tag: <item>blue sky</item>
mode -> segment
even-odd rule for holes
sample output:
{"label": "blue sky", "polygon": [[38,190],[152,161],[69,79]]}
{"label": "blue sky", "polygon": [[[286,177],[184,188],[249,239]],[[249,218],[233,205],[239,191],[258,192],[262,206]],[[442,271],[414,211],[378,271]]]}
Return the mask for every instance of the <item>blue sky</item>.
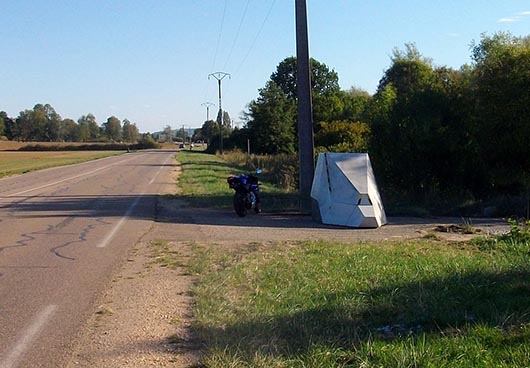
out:
{"label": "blue sky", "polygon": [[[238,122],[249,101],[256,97],[280,61],[295,53],[294,0],[0,0],[2,23],[0,34],[1,59],[0,64],[0,108],[13,117],[39,103],[50,103],[63,118],[77,119],[84,114],[93,113],[101,125],[110,115],[135,122],[142,132],[162,130],[164,126],[181,127],[200,127],[206,118],[206,109],[201,104],[208,101],[217,104],[210,111],[210,117],[215,117],[218,101],[216,80],[207,78],[210,73],[221,71],[232,74],[222,82],[223,108]],[[436,64],[457,68],[470,62],[470,43],[480,40],[481,34],[508,31],[517,36],[530,35],[530,0],[448,0],[444,1],[406,0],[308,0],[310,55],[338,72],[341,88],[346,89],[355,86],[373,93],[386,68],[390,65],[390,56],[395,47],[403,49],[405,43],[414,42],[421,53]]]}

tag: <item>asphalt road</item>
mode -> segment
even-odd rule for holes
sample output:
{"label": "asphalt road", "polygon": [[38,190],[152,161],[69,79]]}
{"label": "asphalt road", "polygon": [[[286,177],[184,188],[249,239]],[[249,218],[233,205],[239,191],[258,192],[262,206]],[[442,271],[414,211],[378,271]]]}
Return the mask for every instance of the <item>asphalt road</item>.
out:
{"label": "asphalt road", "polygon": [[174,151],[153,151],[138,153],[132,153],[76,165],[45,170],[0,180],[0,368],[23,367],[60,367],[65,365],[80,330],[93,308],[98,296],[110,281],[113,271],[126,261],[129,251],[152,227],[155,214],[156,198],[162,187],[169,184],[167,178],[174,165]]}

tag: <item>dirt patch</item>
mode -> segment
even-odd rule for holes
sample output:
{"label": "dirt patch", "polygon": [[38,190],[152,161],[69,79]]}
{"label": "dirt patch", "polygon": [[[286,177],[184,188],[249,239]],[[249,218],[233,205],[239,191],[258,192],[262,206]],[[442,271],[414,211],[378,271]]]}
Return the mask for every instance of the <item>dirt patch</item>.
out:
{"label": "dirt patch", "polygon": [[168,243],[164,252],[170,252],[180,260],[170,265],[160,261],[161,254],[149,243],[142,242],[137,245],[125,264],[101,299],[100,304],[88,322],[69,367],[178,367],[192,367],[198,362],[201,345],[197,343],[190,331],[193,302],[189,292],[195,278],[187,273],[185,265],[189,252],[189,246],[182,243]]}

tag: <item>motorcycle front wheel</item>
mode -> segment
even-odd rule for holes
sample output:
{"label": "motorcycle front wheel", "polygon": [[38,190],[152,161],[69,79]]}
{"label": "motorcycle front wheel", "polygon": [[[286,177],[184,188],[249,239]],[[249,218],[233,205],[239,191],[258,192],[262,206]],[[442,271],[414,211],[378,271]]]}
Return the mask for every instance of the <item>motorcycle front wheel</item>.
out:
{"label": "motorcycle front wheel", "polygon": [[242,217],[246,216],[247,212],[247,210],[245,206],[245,195],[240,193],[235,193],[233,199],[234,210],[238,216]]}

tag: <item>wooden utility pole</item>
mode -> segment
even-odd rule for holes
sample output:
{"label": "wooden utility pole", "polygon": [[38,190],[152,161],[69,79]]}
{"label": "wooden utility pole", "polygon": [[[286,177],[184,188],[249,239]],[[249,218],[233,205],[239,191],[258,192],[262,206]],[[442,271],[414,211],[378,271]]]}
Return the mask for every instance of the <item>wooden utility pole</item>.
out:
{"label": "wooden utility pole", "polygon": [[310,195],[315,170],[314,159],[313,117],[312,109],[311,90],[310,64],[309,53],[306,0],[295,0],[296,14],[296,38],[297,60],[297,86],[298,108],[298,127],[299,149],[299,164],[300,168],[299,179],[299,192],[304,195]]}

